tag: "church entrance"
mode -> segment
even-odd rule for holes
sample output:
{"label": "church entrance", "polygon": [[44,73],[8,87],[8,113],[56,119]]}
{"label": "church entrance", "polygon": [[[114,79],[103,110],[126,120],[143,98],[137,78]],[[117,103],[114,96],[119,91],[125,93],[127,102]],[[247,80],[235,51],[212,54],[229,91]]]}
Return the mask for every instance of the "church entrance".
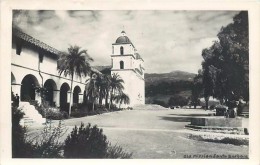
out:
{"label": "church entrance", "polygon": [[21,101],[26,101],[35,100],[36,92],[35,90],[38,85],[39,87],[39,85],[38,81],[36,77],[30,74],[31,75],[26,75],[23,79],[21,85],[21,91],[20,95]]}

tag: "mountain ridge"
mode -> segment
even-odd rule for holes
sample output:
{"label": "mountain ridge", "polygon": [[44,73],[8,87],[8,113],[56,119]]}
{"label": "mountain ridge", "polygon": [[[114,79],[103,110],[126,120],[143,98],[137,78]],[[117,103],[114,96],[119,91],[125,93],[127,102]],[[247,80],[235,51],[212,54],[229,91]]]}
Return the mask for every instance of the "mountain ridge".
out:
{"label": "mountain ridge", "polygon": [[168,82],[185,81],[192,81],[196,74],[184,71],[179,70],[175,70],[167,73],[145,73],[145,81],[146,85],[149,85],[154,84],[154,85],[158,84],[162,82]]}

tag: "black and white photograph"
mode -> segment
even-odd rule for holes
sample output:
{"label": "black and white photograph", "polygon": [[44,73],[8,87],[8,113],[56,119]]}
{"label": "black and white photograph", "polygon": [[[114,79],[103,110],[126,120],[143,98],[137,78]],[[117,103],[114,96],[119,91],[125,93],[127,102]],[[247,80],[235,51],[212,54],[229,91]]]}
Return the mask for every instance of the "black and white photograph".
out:
{"label": "black and white photograph", "polygon": [[250,10],[245,9],[219,10],[168,10],[157,9],[143,10],[118,8],[114,10],[96,9],[27,9],[11,8],[9,55],[4,55],[10,57],[10,70],[6,71],[6,77],[11,75],[9,85],[5,89],[9,96],[10,101],[7,107],[11,110],[4,110],[10,117],[11,124],[7,126],[10,131],[10,153],[11,159],[78,159],[87,161],[87,159],[174,159],[190,160],[195,159],[208,160],[219,159],[223,160],[230,159],[245,161],[251,158],[251,135],[258,126],[251,125],[252,109],[252,93],[251,55],[250,36]]}

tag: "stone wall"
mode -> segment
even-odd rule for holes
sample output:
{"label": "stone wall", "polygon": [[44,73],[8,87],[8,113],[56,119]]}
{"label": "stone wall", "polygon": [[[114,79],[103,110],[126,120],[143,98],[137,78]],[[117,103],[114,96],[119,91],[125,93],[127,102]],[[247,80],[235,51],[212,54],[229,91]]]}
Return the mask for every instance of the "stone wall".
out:
{"label": "stone wall", "polygon": [[220,117],[222,118],[214,117],[204,117],[202,118],[191,118],[191,125],[196,126],[201,126],[218,127],[242,127],[242,119],[240,118],[228,118]]}

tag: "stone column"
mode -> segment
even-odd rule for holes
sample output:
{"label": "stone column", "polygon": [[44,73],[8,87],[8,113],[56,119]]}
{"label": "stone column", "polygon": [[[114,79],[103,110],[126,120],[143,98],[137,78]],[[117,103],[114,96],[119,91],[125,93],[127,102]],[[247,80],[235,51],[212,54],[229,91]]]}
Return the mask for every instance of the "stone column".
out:
{"label": "stone column", "polygon": [[[73,95],[73,93],[70,91],[67,92],[67,103],[70,103],[70,95],[72,94]],[[72,98],[72,101],[73,101],[73,98]],[[73,97],[73,96],[72,96]]]}
{"label": "stone column", "polygon": [[54,90],[53,93],[53,102],[55,102],[55,104],[58,108],[60,105],[60,90]]}
{"label": "stone column", "polygon": [[83,96],[85,95],[80,93],[79,96],[79,103],[83,103]]}

